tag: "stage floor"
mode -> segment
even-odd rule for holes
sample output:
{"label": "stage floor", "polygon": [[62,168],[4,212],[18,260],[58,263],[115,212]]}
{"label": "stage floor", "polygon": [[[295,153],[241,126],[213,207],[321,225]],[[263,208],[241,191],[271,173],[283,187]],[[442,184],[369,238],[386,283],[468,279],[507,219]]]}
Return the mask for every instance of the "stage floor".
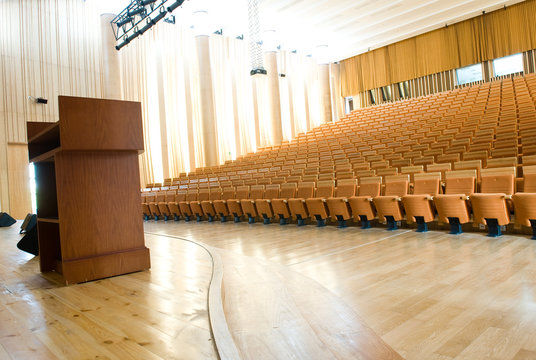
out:
{"label": "stage floor", "polygon": [[[340,336],[337,343],[329,338],[331,330],[354,332],[357,320],[362,320],[392,348],[406,359],[536,359],[536,242],[525,236],[486,237],[483,233],[467,233],[457,236],[438,231],[419,233],[409,230],[388,231],[378,228],[364,230],[354,227],[344,229],[305,227],[238,223],[145,222],[146,244],[151,250],[152,270],[71,286],[63,286],[38,273],[38,259],[17,249],[19,223],[0,231],[0,359],[68,359],[91,358],[127,359],[209,359],[218,357],[210,326],[208,291],[213,274],[215,253],[220,257],[223,268],[223,304],[229,329],[243,358],[279,358],[287,349],[296,349],[297,358],[306,358],[307,352],[316,347],[324,349],[313,358],[326,358],[352,350],[351,338]],[[286,343],[273,334],[284,334],[285,329],[301,329],[305,321],[321,342],[302,346],[300,341],[310,338],[297,334]],[[244,304],[255,299],[268,310]],[[347,323],[336,320],[345,313],[353,320]],[[293,314],[298,314],[300,322],[283,321]],[[272,341],[281,342],[276,351],[267,347]],[[267,322],[272,328],[268,337],[262,328]],[[316,315],[299,309],[319,309]],[[335,316],[329,317],[330,303]],[[241,289],[236,284],[250,284]],[[292,312],[286,304],[293,303]]]}
{"label": "stage floor", "polygon": [[406,359],[536,359],[536,242],[523,235],[505,235],[499,238],[489,238],[483,233],[466,233],[459,235],[450,235],[444,231],[421,233],[406,229],[389,232],[382,228],[364,230],[354,227],[340,229],[330,226],[322,228],[306,227],[238,223],[154,222],[145,222],[145,231],[184,237],[245,257],[283,266],[287,269],[314,280],[341,299],[389,345]]}

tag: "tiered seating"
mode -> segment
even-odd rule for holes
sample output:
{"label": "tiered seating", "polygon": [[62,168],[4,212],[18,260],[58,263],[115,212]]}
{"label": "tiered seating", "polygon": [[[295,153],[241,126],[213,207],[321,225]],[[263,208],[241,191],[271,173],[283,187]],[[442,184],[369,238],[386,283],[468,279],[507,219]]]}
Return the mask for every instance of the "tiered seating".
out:
{"label": "tiered seating", "polygon": [[[531,74],[384,105],[357,110],[335,123],[324,124],[281,145],[263,149],[216,167],[201,168],[192,173],[165,180],[163,184],[151,184],[143,193],[142,208],[145,218],[190,218],[195,215],[198,221],[207,218],[211,221],[218,215],[223,222],[231,214],[237,222],[245,215],[251,223],[261,216],[266,224],[277,217],[283,225],[292,217],[302,226],[309,218],[321,226],[330,218],[344,227],[348,220],[360,221],[365,229],[377,215],[380,221],[386,220],[390,229],[396,228],[398,222],[404,219],[409,223],[417,223],[421,232],[436,218],[451,225],[451,232],[460,233],[462,224],[470,222],[473,214],[475,223],[486,224],[491,234],[498,235],[501,226],[511,223],[516,210],[515,199],[528,198],[532,193],[516,194],[515,189],[523,189],[524,182],[534,181],[529,174],[525,178],[524,167],[536,163],[536,75]],[[530,219],[518,224],[533,225]],[[504,175],[504,168],[509,168],[510,174]],[[519,202],[518,209],[526,209]],[[522,214],[531,214],[528,209]]]}
{"label": "tiered seating", "polygon": [[532,165],[528,166],[525,166],[523,170],[524,184],[524,192],[519,192],[513,195],[513,199],[516,217],[515,223],[521,226],[528,226],[532,227],[534,236],[533,237],[536,241],[536,166]]}
{"label": "tiered seating", "polygon": [[415,176],[413,194],[403,196],[402,201],[404,209],[405,209],[408,223],[416,222],[418,225],[418,232],[423,232],[427,231],[427,224],[435,220],[435,210],[433,204],[433,197],[440,193],[440,189],[441,173],[429,172],[431,173],[417,174]]}

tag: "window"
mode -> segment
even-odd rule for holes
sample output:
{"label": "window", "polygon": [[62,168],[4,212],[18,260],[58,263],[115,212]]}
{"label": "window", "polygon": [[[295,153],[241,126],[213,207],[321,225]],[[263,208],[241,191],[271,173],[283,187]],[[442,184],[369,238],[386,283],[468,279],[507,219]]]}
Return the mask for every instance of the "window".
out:
{"label": "window", "polygon": [[409,97],[409,86],[408,81],[404,81],[406,82],[402,82],[398,83],[398,87],[400,98],[404,98]]}
{"label": "window", "polygon": [[32,206],[32,214],[36,214],[37,209],[36,198],[36,187],[35,174],[35,170],[34,163],[30,163],[29,166],[29,170],[30,190]]}
{"label": "window", "polygon": [[456,71],[457,79],[457,85],[461,85],[474,82],[481,81],[483,80],[482,67],[482,63],[476,64],[457,69]]}
{"label": "window", "polygon": [[369,90],[368,93],[369,93],[370,101],[372,105],[375,105],[376,103],[375,94],[374,96],[373,90]]}
{"label": "window", "polygon": [[391,101],[392,97],[391,92],[391,87],[389,86],[385,86],[381,88],[382,92],[383,101]]}
{"label": "window", "polygon": [[353,97],[346,97],[345,100],[345,113],[348,114],[354,110],[353,103]]}
{"label": "window", "polygon": [[510,56],[499,58],[493,60],[493,66],[494,76],[496,77],[510,74],[515,73],[524,72],[523,62],[523,58],[522,53],[518,53]]}

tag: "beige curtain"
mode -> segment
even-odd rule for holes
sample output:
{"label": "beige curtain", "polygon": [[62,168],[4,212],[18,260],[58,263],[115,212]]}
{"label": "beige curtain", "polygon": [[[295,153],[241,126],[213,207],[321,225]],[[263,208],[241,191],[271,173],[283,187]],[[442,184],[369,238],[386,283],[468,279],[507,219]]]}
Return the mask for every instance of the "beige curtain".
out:
{"label": "beige curtain", "polygon": [[[145,183],[162,181],[165,173],[174,178],[182,172],[192,171],[204,165],[204,146],[201,127],[198,66],[195,36],[190,29],[163,23],[121,50],[123,97],[129,100],[141,101],[143,109],[145,142],[146,151],[142,156],[141,167]],[[220,164],[251,152],[260,147],[271,146],[272,117],[269,97],[269,83],[265,76],[252,77],[249,73],[251,69],[248,46],[245,41],[213,34],[209,39],[210,61],[214,99],[218,160]],[[280,79],[284,138],[289,140],[301,132],[305,132],[320,124],[321,120],[318,68],[314,59],[300,54],[281,53],[278,60],[280,70],[284,68],[287,77]]]}
{"label": "beige curtain", "polygon": [[[26,121],[54,122],[58,120],[57,97],[61,95],[96,97],[102,97],[102,63],[100,41],[100,19],[92,2],[65,0],[1,0],[0,5],[0,116],[5,122],[8,142],[26,143]],[[39,105],[29,100],[27,96],[42,97],[49,99],[48,105]]]}
{"label": "beige curtain", "polygon": [[[69,0],[0,0],[0,130],[2,134],[0,145],[0,160],[6,152],[7,143],[26,143],[26,121],[58,121],[57,95],[103,97],[103,61],[101,53],[100,17],[93,1]],[[139,157],[143,184],[162,181],[165,176],[176,177],[182,172],[187,172],[204,165],[204,146],[201,126],[198,65],[196,39],[191,29],[160,22],[157,26],[119,51],[122,96],[124,100],[141,101],[142,107],[145,152]],[[271,145],[272,117],[268,94],[268,82],[261,76],[254,89],[247,41],[213,35],[210,38],[210,62],[214,92],[215,120],[217,132],[218,159],[220,163],[254,151],[259,147]],[[286,67],[287,78],[280,79],[284,138],[288,140],[316,125],[317,83],[316,67],[314,60],[301,54],[287,54],[278,64]],[[49,101],[47,106],[37,105],[28,100],[29,95],[46,97]],[[4,191],[0,178],[0,193]]]}
{"label": "beige curtain", "polygon": [[533,18],[536,13],[536,0],[528,0],[521,3],[483,15],[374,50],[342,61],[341,66],[341,87],[343,96],[352,96],[364,91],[469,65],[529,50],[536,48],[536,23]]}
{"label": "beige curtain", "polygon": [[241,40],[220,36],[211,36],[210,41],[210,49],[216,112],[216,124],[218,140],[218,159],[220,164],[228,160],[236,159],[236,156],[251,151],[255,148],[254,137],[248,135],[254,133],[254,120],[253,107],[251,99],[252,84],[249,78],[249,57],[247,43]]}
{"label": "beige curtain", "polygon": [[322,109],[320,108],[321,100],[319,72],[318,66],[314,58],[300,54],[285,51],[281,51],[278,55],[278,63],[286,77],[279,81],[281,85],[281,101],[283,112],[283,121],[284,138],[288,140],[297,134],[309,131],[313,127],[320,125],[322,121],[321,114]]}

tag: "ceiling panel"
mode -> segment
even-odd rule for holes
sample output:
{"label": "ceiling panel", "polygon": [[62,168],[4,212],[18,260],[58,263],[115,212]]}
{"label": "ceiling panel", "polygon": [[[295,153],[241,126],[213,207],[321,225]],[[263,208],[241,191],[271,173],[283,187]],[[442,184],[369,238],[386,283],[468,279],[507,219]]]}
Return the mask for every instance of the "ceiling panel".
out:
{"label": "ceiling panel", "polygon": [[[260,0],[260,8],[261,26],[263,31],[276,30],[278,41],[283,49],[292,50],[314,55],[319,45],[328,45],[329,61],[337,61],[404,39],[466,19],[479,15],[484,11],[488,12],[523,1],[521,0],[432,0],[428,1],[418,0]],[[214,31],[222,29],[224,34],[230,36],[247,35],[248,23],[247,0],[187,0],[182,7],[174,12],[179,24],[190,27],[195,26],[195,17],[192,12],[203,10],[208,11],[209,15],[206,20]],[[108,0],[119,2],[123,8],[130,1],[124,0]]]}

